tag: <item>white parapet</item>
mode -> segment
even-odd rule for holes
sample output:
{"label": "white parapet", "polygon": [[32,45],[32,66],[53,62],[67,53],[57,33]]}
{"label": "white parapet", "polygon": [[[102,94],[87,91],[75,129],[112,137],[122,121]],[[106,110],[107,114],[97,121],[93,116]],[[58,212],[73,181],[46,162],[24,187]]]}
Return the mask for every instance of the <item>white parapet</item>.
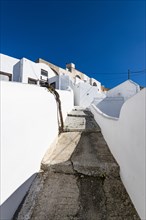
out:
{"label": "white parapet", "polygon": [[146,157],[146,141],[145,137],[146,131],[146,126],[145,122],[146,117],[145,112],[146,114],[146,107],[145,103],[146,97],[146,89],[144,89],[138,93],[134,96],[127,100],[122,106],[119,119],[107,115],[98,109],[95,105],[91,105],[90,109],[94,115],[95,120],[100,126],[105,139],[111,151],[118,163],[120,167],[120,172],[121,178],[130,197],[141,219],[146,219],[146,214],[145,210],[146,204],[146,193],[145,195],[146,187],[146,169],[145,165]]}
{"label": "white parapet", "polygon": [[[11,82],[3,82],[1,84],[1,206],[1,211],[0,215],[2,219],[11,219],[27,191],[33,179],[40,169],[41,161],[46,151],[47,151],[58,135],[58,120],[57,105],[55,97],[47,89],[33,85]],[[73,107],[73,91],[59,91],[61,101],[64,120],[67,114]]]}

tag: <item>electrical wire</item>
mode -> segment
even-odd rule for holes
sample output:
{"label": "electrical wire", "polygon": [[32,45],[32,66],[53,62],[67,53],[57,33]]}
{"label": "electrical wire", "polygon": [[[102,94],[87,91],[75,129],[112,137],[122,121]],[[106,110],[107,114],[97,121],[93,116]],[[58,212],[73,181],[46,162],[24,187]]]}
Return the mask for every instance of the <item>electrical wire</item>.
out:
{"label": "electrical wire", "polygon": [[145,72],[146,74],[146,69],[138,71],[131,71],[131,73],[138,73]]}
{"label": "electrical wire", "polygon": [[[126,75],[129,73],[127,72],[105,72],[103,73],[100,72],[96,73],[92,73],[93,75],[97,74],[95,75],[101,75],[99,74],[104,75],[115,75],[113,74],[118,75]],[[138,73],[136,74],[146,72],[146,69],[142,69],[144,70],[134,71],[130,71],[130,74],[133,74]]]}

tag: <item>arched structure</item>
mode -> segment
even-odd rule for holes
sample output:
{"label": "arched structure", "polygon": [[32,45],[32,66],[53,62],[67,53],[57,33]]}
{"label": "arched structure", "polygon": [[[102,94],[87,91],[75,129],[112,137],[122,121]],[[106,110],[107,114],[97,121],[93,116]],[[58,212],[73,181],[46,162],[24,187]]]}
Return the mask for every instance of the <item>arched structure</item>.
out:
{"label": "arched structure", "polygon": [[93,86],[97,86],[96,82],[93,82]]}
{"label": "arched structure", "polygon": [[78,75],[74,76],[80,79],[82,78]]}

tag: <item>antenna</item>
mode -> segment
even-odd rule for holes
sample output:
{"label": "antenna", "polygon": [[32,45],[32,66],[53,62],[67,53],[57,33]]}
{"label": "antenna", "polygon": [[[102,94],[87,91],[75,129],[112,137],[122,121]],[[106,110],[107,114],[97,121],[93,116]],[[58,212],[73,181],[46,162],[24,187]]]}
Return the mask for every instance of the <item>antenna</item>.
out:
{"label": "antenna", "polygon": [[130,78],[130,69],[128,69],[128,81]]}

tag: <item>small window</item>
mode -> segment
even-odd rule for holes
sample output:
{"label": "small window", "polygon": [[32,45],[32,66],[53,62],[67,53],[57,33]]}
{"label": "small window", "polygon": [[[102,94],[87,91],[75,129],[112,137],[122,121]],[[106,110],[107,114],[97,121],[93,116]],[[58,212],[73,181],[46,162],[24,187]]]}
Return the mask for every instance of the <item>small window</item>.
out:
{"label": "small window", "polygon": [[37,84],[37,80],[29,78],[28,79],[28,84]]}
{"label": "small window", "polygon": [[41,69],[41,75],[48,77],[48,71]]}
{"label": "small window", "polygon": [[12,75],[7,73],[1,72],[0,73],[0,81],[12,81]]}

